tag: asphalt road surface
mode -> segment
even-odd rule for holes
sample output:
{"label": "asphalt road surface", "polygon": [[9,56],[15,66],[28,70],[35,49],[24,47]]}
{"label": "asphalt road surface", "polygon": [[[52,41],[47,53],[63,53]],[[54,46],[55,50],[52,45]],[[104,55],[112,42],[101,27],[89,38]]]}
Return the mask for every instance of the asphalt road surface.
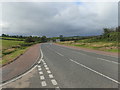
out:
{"label": "asphalt road surface", "polygon": [[118,59],[119,58],[110,56],[102,55],[98,54],[81,50],[78,50],[57,45],[49,43],[47,43],[41,45],[41,49],[43,54],[43,57],[39,64],[36,67],[34,71],[34,73],[30,78],[29,83],[31,83],[32,84],[28,87],[45,88],[118,88],[118,84],[120,84],[120,83],[118,80]]}
{"label": "asphalt road surface", "polygon": [[51,69],[51,70],[55,76],[56,79],[59,84],[59,87],[76,88],[102,88],[100,87],[107,88],[118,87],[118,59],[113,57],[100,55],[93,53],[68,48],[59,46],[52,44],[45,44],[41,46],[42,52],[43,50],[44,59]]}

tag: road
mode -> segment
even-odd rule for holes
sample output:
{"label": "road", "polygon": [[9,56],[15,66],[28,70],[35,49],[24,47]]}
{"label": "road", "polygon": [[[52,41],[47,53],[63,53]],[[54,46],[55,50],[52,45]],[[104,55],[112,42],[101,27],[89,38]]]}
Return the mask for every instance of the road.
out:
{"label": "road", "polygon": [[[118,84],[120,84],[120,82],[118,82],[118,59],[119,58],[105,55],[102,55],[94,53],[81,50],[74,49],[56,45],[55,44],[47,43],[41,45],[41,48],[43,56],[40,61],[38,65],[36,67],[34,71],[34,74],[31,76],[29,81],[27,80],[30,83],[29,87],[46,88],[118,88]],[[8,85],[9,87],[11,86],[9,85]]]}

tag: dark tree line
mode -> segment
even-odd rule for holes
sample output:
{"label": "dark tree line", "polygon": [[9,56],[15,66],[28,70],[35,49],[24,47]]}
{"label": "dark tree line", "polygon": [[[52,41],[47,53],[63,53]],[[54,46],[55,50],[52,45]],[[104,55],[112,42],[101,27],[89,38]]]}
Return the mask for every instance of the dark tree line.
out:
{"label": "dark tree line", "polygon": [[[2,37],[10,37],[8,38],[2,38],[6,40],[11,40],[24,41],[28,43],[33,42],[39,42],[43,43],[48,41],[48,38],[45,36],[40,37],[34,36],[25,36],[19,35],[21,36],[17,35],[15,35],[11,36],[13,35],[2,34]],[[12,38],[16,38],[17,39],[12,39]]]}

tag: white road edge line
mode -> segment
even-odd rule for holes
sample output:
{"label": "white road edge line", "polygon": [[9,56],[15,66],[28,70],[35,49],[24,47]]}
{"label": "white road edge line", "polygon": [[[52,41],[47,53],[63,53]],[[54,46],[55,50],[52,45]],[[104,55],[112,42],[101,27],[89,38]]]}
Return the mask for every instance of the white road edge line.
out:
{"label": "white road edge line", "polygon": [[57,81],[54,79],[51,80],[51,81],[53,85],[57,85]]}
{"label": "white road edge line", "polygon": [[45,81],[44,81],[42,81],[41,84],[43,87],[48,85],[47,84]]}
{"label": "white road edge line", "polygon": [[97,58],[97,59],[109,62],[117,64],[120,64],[118,62],[112,61],[105,59],[101,58]]}
{"label": "white road edge line", "polygon": [[[15,81],[21,78],[29,73],[37,67],[39,65],[35,65],[35,66],[25,73],[9,81],[5,83],[1,84],[0,83],[0,87],[10,83]],[[43,53],[41,47],[40,45],[40,47],[41,57],[39,61],[37,62],[41,62],[41,61],[43,57]],[[38,56],[37,60],[39,58]]]}
{"label": "white road edge line", "polygon": [[69,60],[87,69],[91,71],[104,77],[118,84],[120,84],[120,82],[117,81],[117,80],[110,78],[110,77],[103,74],[90,68],[86,66],[75,61],[71,59]]}

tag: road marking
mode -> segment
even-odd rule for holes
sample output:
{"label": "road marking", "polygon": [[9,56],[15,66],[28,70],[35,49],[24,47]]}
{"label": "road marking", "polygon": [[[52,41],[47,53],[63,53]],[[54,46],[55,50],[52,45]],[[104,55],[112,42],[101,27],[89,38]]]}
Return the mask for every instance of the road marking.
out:
{"label": "road marking", "polygon": [[37,69],[40,71],[43,69],[41,68]]}
{"label": "road marking", "polygon": [[62,53],[56,52],[58,55],[63,56],[65,55],[60,54]]}
{"label": "road marking", "polygon": [[55,88],[59,88],[61,87],[57,87]]}
{"label": "road marking", "polygon": [[42,66],[38,65],[37,67],[40,68]]}
{"label": "road marking", "polygon": [[45,81],[44,81],[42,81],[41,84],[43,87],[48,85],[47,84]]}
{"label": "road marking", "polygon": [[97,59],[109,62],[117,64],[120,64],[118,62],[112,61],[105,59],[101,58],[97,58]]}
{"label": "road marking", "polygon": [[100,55],[114,57],[112,58],[117,58],[118,59],[120,57],[116,56],[106,55],[94,52],[88,51],[85,50],[72,48],[60,45],[57,45],[55,46],[62,47],[62,49],[67,48],[69,49],[82,51],[91,53]]}
{"label": "road marking", "polygon": [[45,65],[46,65],[46,63],[42,63]]}
{"label": "road marking", "polygon": [[51,72],[52,71],[48,71],[46,72],[50,74]]}
{"label": "road marking", "polygon": [[[15,81],[21,78],[34,70],[38,65],[34,65],[33,67],[32,65],[32,68],[26,72],[19,76],[8,81],[4,83],[0,84],[0,87],[10,83]],[[41,58],[40,56],[36,59],[38,60],[40,57],[40,61],[38,61],[41,62],[43,57],[43,53],[40,45]],[[38,63],[38,62],[37,62],[37,63]]]}
{"label": "road marking", "polygon": [[45,62],[42,58],[42,62],[44,63]]}
{"label": "road marking", "polygon": [[52,79],[51,81],[53,85],[57,85],[57,83],[55,79]]}
{"label": "road marking", "polygon": [[47,68],[46,66],[46,70],[49,70],[48,66]]}
{"label": "road marking", "polygon": [[40,75],[44,73],[42,72],[41,70],[39,73]]}
{"label": "road marking", "polygon": [[51,74],[49,74],[49,78],[53,78],[53,75]]}
{"label": "road marking", "polygon": [[44,76],[40,76],[40,79],[43,80],[46,78]]}
{"label": "road marking", "polygon": [[86,66],[75,61],[71,59],[69,60],[87,69],[91,71],[104,77],[118,84],[120,84],[120,82],[116,81],[118,80],[112,79],[112,78],[101,73],[90,68]]}
{"label": "road marking", "polygon": [[42,63],[40,62],[42,61],[38,61],[38,64]]}
{"label": "road marking", "polygon": [[47,66],[48,65],[44,65],[45,69]]}

